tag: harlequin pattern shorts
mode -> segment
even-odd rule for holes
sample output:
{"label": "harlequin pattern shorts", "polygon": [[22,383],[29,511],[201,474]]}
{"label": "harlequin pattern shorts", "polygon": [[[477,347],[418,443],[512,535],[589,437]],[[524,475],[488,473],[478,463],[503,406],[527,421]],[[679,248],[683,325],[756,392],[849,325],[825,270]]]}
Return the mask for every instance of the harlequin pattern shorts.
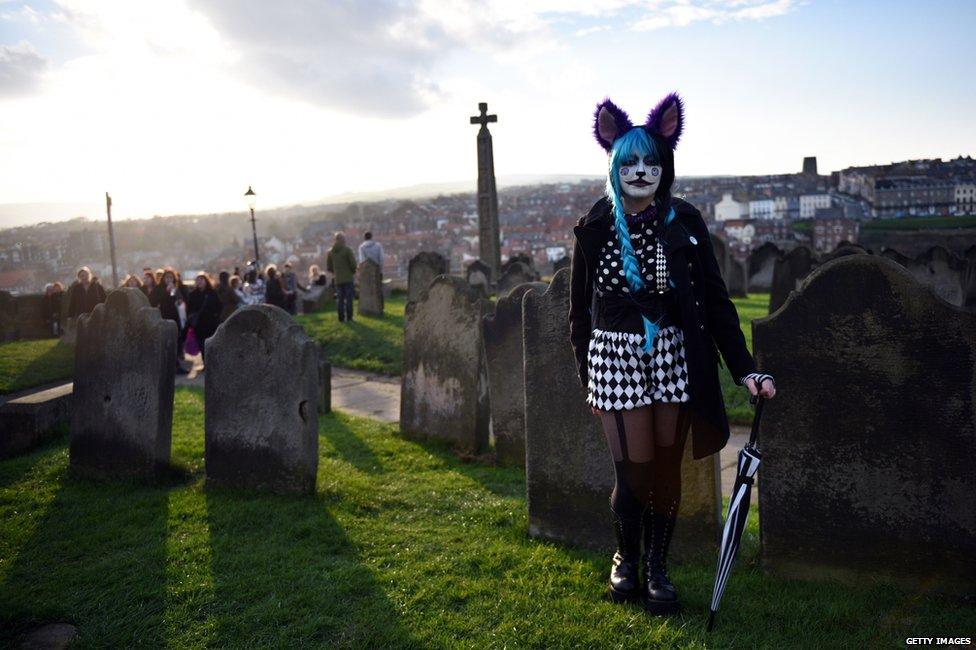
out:
{"label": "harlequin pattern shorts", "polygon": [[650,355],[642,349],[646,337],[642,334],[593,330],[588,349],[588,387],[587,404],[603,411],[628,410],[648,405],[654,402],[679,403],[690,401],[688,374],[682,334],[677,325],[659,329]]}

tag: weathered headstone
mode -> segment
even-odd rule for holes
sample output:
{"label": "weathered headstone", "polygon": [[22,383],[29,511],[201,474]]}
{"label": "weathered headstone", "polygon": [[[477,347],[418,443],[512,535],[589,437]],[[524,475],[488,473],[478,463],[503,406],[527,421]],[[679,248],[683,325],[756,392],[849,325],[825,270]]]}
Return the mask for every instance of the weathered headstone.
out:
{"label": "weathered headstone", "polygon": [[517,253],[510,256],[500,267],[500,276],[504,274],[512,265],[521,263],[530,270],[530,272],[535,273],[533,259],[530,255],[523,253]]}
{"label": "weathered headstone", "polygon": [[307,291],[302,294],[302,313],[307,314],[315,313],[325,311],[334,296],[334,288],[322,285],[312,285]]}
{"label": "weathered headstone", "polygon": [[505,464],[522,466],[525,462],[525,432],[524,428],[525,410],[523,344],[522,331],[522,298],[529,290],[544,291],[548,287],[543,283],[527,283],[514,288],[497,302],[494,312],[483,318],[483,332],[489,389],[491,416],[491,428],[495,441],[495,447],[498,460]]}
{"label": "weathered headstone", "polygon": [[252,305],[236,310],[207,342],[207,380],[205,384],[205,457],[207,482],[213,484],[286,493],[314,493],[318,462],[317,397],[319,386],[319,353],[316,345],[284,310],[270,305]]}
{"label": "weathered headstone", "polygon": [[749,287],[755,291],[769,291],[772,283],[773,269],[777,258],[782,255],[782,251],[773,242],[765,242],[750,254],[748,262]]}
{"label": "weathered headstone", "polygon": [[417,301],[433,280],[437,276],[449,273],[449,260],[437,252],[424,251],[419,253],[410,259],[408,267],[408,303]]}
{"label": "weathered headstone", "polygon": [[810,275],[784,309],[753,324],[758,366],[776,376],[780,391],[766,406],[760,437],[763,454],[759,498],[763,563],[767,569],[794,577],[888,575],[915,589],[976,592],[976,471],[976,380],[972,371],[976,352],[976,316],[946,304],[895,263],[877,256],[855,255],[829,262]]}
{"label": "weathered headstone", "polygon": [[491,270],[485,263],[480,260],[475,260],[468,265],[466,269],[466,278],[468,285],[481,291],[485,294],[489,294],[491,290],[492,277]]}
{"label": "weathered headstone", "polygon": [[748,275],[745,263],[735,259],[730,258],[728,263],[729,271],[727,286],[730,296],[735,297],[746,297],[749,289],[748,279]]}
{"label": "weathered headstone", "polygon": [[487,103],[481,102],[479,106],[479,115],[470,117],[470,123],[480,125],[477,138],[478,180],[479,245],[479,257],[490,269],[488,279],[499,277],[501,262],[501,249],[497,194],[493,162],[493,151],[492,138],[487,124],[497,122],[497,115],[487,115]]}
{"label": "weathered headstone", "polygon": [[499,280],[497,288],[499,296],[503,296],[518,286],[527,283],[536,281],[538,278],[537,274],[528,266],[522,262],[516,261],[507,266]]}
{"label": "weathered headstone", "polygon": [[915,259],[909,258],[895,251],[889,249],[884,251],[882,255],[904,267],[914,278],[922,284],[932,288],[934,292],[948,302],[958,306],[965,306],[964,288],[966,261],[940,245],[930,249]]}
{"label": "weathered headstone", "polygon": [[564,256],[557,260],[553,264],[553,274],[564,268],[571,268],[571,256]]}
{"label": "weathered headstone", "polygon": [[359,314],[369,316],[382,316],[384,309],[384,299],[381,267],[370,259],[365,259],[358,267],[357,273],[359,282],[359,297],[358,310]]}
{"label": "weathered headstone", "polygon": [[740,263],[733,259],[726,240],[712,232],[710,236],[713,249],[721,274],[730,295],[734,297],[745,297],[747,289],[746,285],[747,281],[745,269],[737,267]]}
{"label": "weathered headstone", "polygon": [[479,453],[486,450],[489,440],[489,403],[481,324],[482,319],[491,309],[490,303],[481,298],[482,294],[460,278],[444,275],[435,279],[419,301],[407,304],[404,334],[404,367],[401,385],[400,428],[409,436],[449,440],[458,450],[468,453]]}
{"label": "weathered headstone", "polygon": [[324,345],[320,345],[318,359],[318,397],[317,404],[319,413],[324,414],[330,413],[332,401],[331,397],[332,385],[332,368]]}
{"label": "weathered headstone", "polygon": [[791,292],[796,289],[800,281],[808,275],[818,264],[816,257],[810,248],[803,246],[799,246],[783,255],[775,261],[770,292],[769,313],[775,312],[786,300]]}
{"label": "weathered headstone", "polygon": [[[560,270],[544,294],[532,290],[523,297],[523,320],[525,372],[526,481],[530,535],[606,552],[612,551],[614,540],[609,515],[609,498],[613,485],[613,465],[599,419],[593,415],[585,402],[585,391],[579,382],[575,357],[570,343],[568,319],[570,270]],[[692,458],[691,439],[685,444],[685,455],[682,466],[682,498],[674,542],[675,555],[679,558],[717,549],[721,523],[720,471],[718,453],[699,461]]]}
{"label": "weathered headstone", "polygon": [[174,322],[161,317],[158,309],[151,307],[145,295],[139,289],[123,288],[109,292],[105,303],[97,305],[91,313],[78,318],[75,351],[75,366],[70,425],[70,464],[73,472],[97,478],[127,477],[154,478],[168,467],[171,451],[171,433],[176,363],[177,326]]}

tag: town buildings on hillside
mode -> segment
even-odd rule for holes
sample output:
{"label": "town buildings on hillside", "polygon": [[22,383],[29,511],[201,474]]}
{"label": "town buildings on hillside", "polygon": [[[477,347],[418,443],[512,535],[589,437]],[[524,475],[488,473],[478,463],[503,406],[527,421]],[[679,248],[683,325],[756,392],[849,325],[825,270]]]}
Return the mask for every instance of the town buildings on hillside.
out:
{"label": "town buildings on hillside", "polygon": [[[976,162],[969,156],[946,161],[924,160],[846,169],[827,175],[816,174],[816,158],[807,157],[800,173],[757,176],[678,178],[672,192],[699,207],[711,231],[726,238],[733,255],[740,258],[767,241],[786,249],[802,242],[822,251],[832,250],[839,242],[857,243],[862,220],[920,215],[976,215]],[[423,200],[391,200],[335,206],[299,206],[261,212],[257,221],[261,263],[291,262],[302,272],[314,263],[323,266],[335,232],[342,229],[355,249],[368,229],[385,248],[384,272],[387,278],[405,279],[410,258],[424,250],[437,251],[449,258],[452,271],[459,272],[478,255],[477,205],[474,193],[440,196]],[[120,279],[130,272],[140,274],[143,267],[218,270],[240,268],[254,256],[249,223],[242,215],[227,214],[115,222],[115,235]],[[527,254],[542,273],[573,250],[573,226],[605,192],[603,179],[508,188],[498,193],[503,260],[515,254]],[[65,223],[24,227],[0,232],[0,291],[39,291],[47,281],[71,281],[78,266],[89,265],[103,280],[111,276],[106,232],[100,222],[77,220]]]}

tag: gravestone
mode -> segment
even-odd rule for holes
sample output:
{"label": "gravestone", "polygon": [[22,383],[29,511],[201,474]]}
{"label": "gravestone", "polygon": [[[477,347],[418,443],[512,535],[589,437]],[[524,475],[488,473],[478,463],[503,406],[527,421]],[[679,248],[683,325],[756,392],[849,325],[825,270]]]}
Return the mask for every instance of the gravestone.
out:
{"label": "gravestone", "polygon": [[487,295],[491,293],[491,287],[492,277],[491,270],[485,263],[480,260],[475,260],[468,265],[466,269],[466,279],[469,286],[477,289]]}
{"label": "gravestone", "polygon": [[940,245],[931,248],[915,259],[909,258],[891,249],[885,250],[882,255],[904,267],[920,283],[929,287],[938,295],[948,302],[958,306],[964,306],[966,301],[964,288],[966,261]]}
{"label": "gravestone", "polygon": [[312,285],[302,295],[302,313],[308,314],[326,311],[334,295],[334,288],[322,285]]}
{"label": "gravestone", "polygon": [[208,484],[286,493],[314,493],[318,462],[317,395],[319,388],[319,352],[316,345],[284,310],[271,305],[250,305],[236,310],[207,341],[207,380],[205,384],[205,459]]}
{"label": "gravestone", "polygon": [[[568,318],[570,270],[564,269],[556,274],[545,293],[530,291],[523,298],[523,320],[525,380],[526,485],[530,535],[608,553],[613,550],[615,542],[610,522],[609,499],[614,481],[612,459],[598,418],[592,414],[585,401],[585,391],[579,382],[576,362],[570,342]],[[721,525],[721,500],[719,454],[699,460],[692,459],[692,443],[688,439],[682,464],[682,498],[673,543],[675,558],[684,558],[717,551]]]}
{"label": "gravestone", "polygon": [[533,258],[526,253],[518,253],[510,256],[500,268],[500,276],[504,274],[509,268],[516,264],[522,264],[529,269],[531,273],[535,274]]}
{"label": "gravestone", "polygon": [[748,283],[751,290],[756,291],[769,291],[772,283],[773,269],[777,258],[782,255],[782,251],[773,242],[765,242],[750,254],[748,262]]}
{"label": "gravestone", "polygon": [[564,256],[557,260],[553,264],[553,274],[564,268],[571,268],[571,257],[567,256]]}
{"label": "gravestone", "polygon": [[976,352],[976,316],[945,303],[897,264],[877,256],[855,255],[829,262],[811,274],[781,311],[752,323],[758,366],[776,377],[781,390],[766,406],[760,436],[763,453],[759,499],[763,564],[768,570],[795,577],[881,575],[896,578],[912,589],[976,592],[976,409],[976,380],[972,371]]}
{"label": "gravestone", "polygon": [[968,310],[976,311],[976,259],[966,259],[961,274],[961,289],[963,302],[962,307]]}
{"label": "gravestone", "polygon": [[404,367],[401,388],[400,426],[404,433],[411,437],[447,440],[464,453],[480,453],[486,450],[489,442],[489,412],[487,380],[483,347],[481,320],[492,309],[479,290],[470,287],[463,279],[443,274],[434,280],[420,300],[407,305],[404,333]]}
{"label": "gravestone", "polygon": [[545,283],[526,283],[516,287],[498,301],[493,314],[486,315],[483,320],[483,333],[489,390],[491,418],[491,428],[495,441],[496,454],[500,463],[525,466],[525,433],[524,429],[525,409],[523,345],[522,332],[522,300],[525,293],[533,289],[540,292],[545,291]]}
{"label": "gravestone", "polygon": [[318,413],[325,414],[332,412],[331,406],[332,402],[331,396],[332,386],[332,368],[326,350],[325,345],[320,345],[318,359],[318,397],[317,401]]}
{"label": "gravestone", "polygon": [[733,297],[746,297],[749,289],[748,279],[748,275],[745,263],[735,259],[730,258],[728,263],[729,267],[728,286],[729,295]]}
{"label": "gravestone", "polygon": [[367,316],[382,316],[384,309],[384,299],[381,267],[370,259],[366,259],[358,265],[359,294],[358,313]]}
{"label": "gravestone", "polygon": [[710,233],[712,246],[721,274],[731,297],[742,297],[746,296],[745,277],[745,270],[736,268],[737,261],[733,259],[727,243],[725,239],[713,233]]}
{"label": "gravestone", "polygon": [[796,289],[800,281],[804,278],[819,264],[811,249],[805,246],[798,246],[775,260],[770,291],[769,313],[775,312],[786,300],[791,292]]}
{"label": "gravestone", "polygon": [[499,280],[497,288],[499,296],[505,295],[516,287],[520,285],[538,280],[537,274],[527,265],[520,261],[518,261],[508,264]]}
{"label": "gravestone", "polygon": [[71,470],[78,474],[98,478],[126,477],[153,478],[166,471],[170,458],[177,334],[176,323],[161,317],[158,309],[151,307],[145,295],[139,289],[124,288],[110,291],[105,302],[96,306],[92,312],[77,318],[74,383],[71,404],[69,444]]}
{"label": "gravestone", "polygon": [[449,273],[449,260],[437,252],[424,251],[419,253],[410,259],[408,267],[408,302],[414,302],[418,300],[423,292],[437,276]]}

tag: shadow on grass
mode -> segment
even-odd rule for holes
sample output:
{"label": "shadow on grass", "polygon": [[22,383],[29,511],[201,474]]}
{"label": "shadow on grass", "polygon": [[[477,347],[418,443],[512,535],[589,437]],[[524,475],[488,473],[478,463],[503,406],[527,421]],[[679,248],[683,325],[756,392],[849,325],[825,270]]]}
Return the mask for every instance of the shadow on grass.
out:
{"label": "shadow on grass", "polygon": [[43,353],[33,358],[15,375],[11,379],[11,384],[7,392],[12,393],[61,380],[67,380],[72,377],[74,369],[74,347],[61,342],[59,342]]}
{"label": "shadow on grass", "polygon": [[55,431],[51,433],[51,437],[38,447],[24,454],[0,461],[0,490],[17,483],[33,472],[35,468],[52,461],[53,457],[62,449],[66,449],[68,440],[68,426],[65,422],[57,426]]}
{"label": "shadow on grass", "polygon": [[448,442],[428,437],[409,436],[398,430],[395,437],[402,442],[422,449],[432,458],[438,461],[440,468],[458,473],[476,482],[496,496],[511,498],[520,498],[525,496],[525,473],[523,468],[513,466],[497,465],[493,453],[475,457],[464,455],[455,450]]}
{"label": "shadow on grass", "polygon": [[31,515],[39,518],[28,538],[14,553],[14,559],[0,588],[0,645],[11,643],[34,625],[50,622],[71,622],[78,627],[81,645],[108,647],[159,646],[163,632],[167,495],[165,489],[140,487],[127,483],[95,483],[70,477],[66,465],[61,465],[35,486],[24,486],[24,490],[54,490],[53,496],[42,512],[16,513],[26,519],[19,525],[27,529]]}
{"label": "shadow on grass", "polygon": [[329,426],[320,427],[320,435],[331,443],[340,457],[360,471],[369,474],[381,474],[387,471],[382,461],[373,450],[353,429],[345,419],[331,418]]}
{"label": "shadow on grass", "polygon": [[296,647],[300,646],[417,647],[374,575],[321,498],[269,495],[210,488],[205,490],[210,537],[214,591],[215,641],[218,646]]}

